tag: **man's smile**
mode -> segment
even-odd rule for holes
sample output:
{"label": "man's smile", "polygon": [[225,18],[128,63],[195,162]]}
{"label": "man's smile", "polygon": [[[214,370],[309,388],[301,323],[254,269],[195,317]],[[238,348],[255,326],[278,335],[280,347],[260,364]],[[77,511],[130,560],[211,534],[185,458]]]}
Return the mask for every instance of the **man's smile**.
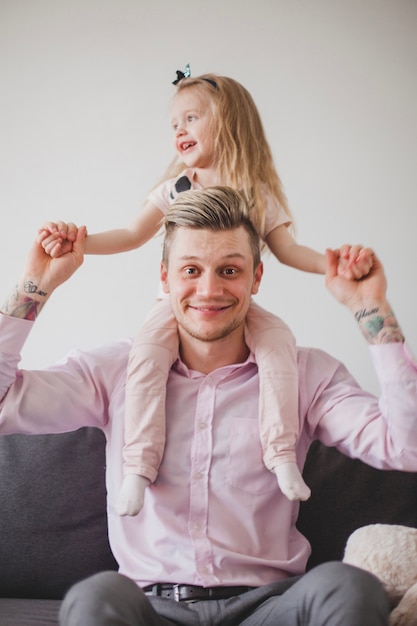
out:
{"label": "man's smile", "polygon": [[204,304],[198,305],[188,304],[187,307],[200,312],[214,313],[230,309],[233,305],[232,304],[218,305],[210,305]]}

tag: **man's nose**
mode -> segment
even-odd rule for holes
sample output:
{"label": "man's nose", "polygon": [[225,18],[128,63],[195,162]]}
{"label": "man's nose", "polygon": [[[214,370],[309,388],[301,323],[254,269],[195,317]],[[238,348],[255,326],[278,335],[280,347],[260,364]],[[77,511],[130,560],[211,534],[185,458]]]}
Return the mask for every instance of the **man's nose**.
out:
{"label": "man's nose", "polygon": [[223,290],[221,280],[217,274],[213,272],[204,272],[200,277],[198,281],[197,290],[198,294],[206,297],[213,296],[221,294]]}

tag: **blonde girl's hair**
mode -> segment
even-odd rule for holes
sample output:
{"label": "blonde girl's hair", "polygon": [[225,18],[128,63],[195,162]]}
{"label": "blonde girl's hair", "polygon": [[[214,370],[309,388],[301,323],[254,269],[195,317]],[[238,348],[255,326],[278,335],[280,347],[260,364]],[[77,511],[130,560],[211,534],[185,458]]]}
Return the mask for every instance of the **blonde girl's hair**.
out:
{"label": "blonde girl's hair", "polygon": [[[292,220],[291,214],[281,181],[275,167],[270,147],[267,141],[260,115],[253,99],[247,89],[234,79],[214,74],[205,74],[195,77],[188,77],[178,81],[173,98],[186,89],[193,89],[203,98],[209,101],[212,111],[212,132],[215,152],[214,161],[217,166],[221,183],[238,189],[245,195],[250,207],[250,216],[259,234],[264,229],[267,195],[275,198]],[[170,164],[161,182],[178,176],[185,166],[178,156]]]}

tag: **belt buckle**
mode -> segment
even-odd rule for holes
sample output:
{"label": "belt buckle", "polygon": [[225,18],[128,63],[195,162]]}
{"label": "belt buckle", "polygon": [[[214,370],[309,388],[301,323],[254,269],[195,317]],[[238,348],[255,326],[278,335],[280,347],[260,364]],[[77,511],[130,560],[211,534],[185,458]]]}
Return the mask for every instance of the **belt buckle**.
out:
{"label": "belt buckle", "polygon": [[173,587],[173,598],[176,602],[180,602],[181,600],[180,585],[178,584],[174,584]]}

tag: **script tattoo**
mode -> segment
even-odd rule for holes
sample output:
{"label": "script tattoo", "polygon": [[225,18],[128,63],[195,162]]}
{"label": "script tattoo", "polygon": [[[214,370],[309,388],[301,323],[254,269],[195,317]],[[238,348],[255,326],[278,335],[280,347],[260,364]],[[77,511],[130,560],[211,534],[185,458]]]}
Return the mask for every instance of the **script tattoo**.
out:
{"label": "script tattoo", "polygon": [[369,310],[365,309],[362,309],[356,313],[355,312],[355,317],[358,322],[365,317],[376,314],[378,312],[378,308],[377,307]]}

